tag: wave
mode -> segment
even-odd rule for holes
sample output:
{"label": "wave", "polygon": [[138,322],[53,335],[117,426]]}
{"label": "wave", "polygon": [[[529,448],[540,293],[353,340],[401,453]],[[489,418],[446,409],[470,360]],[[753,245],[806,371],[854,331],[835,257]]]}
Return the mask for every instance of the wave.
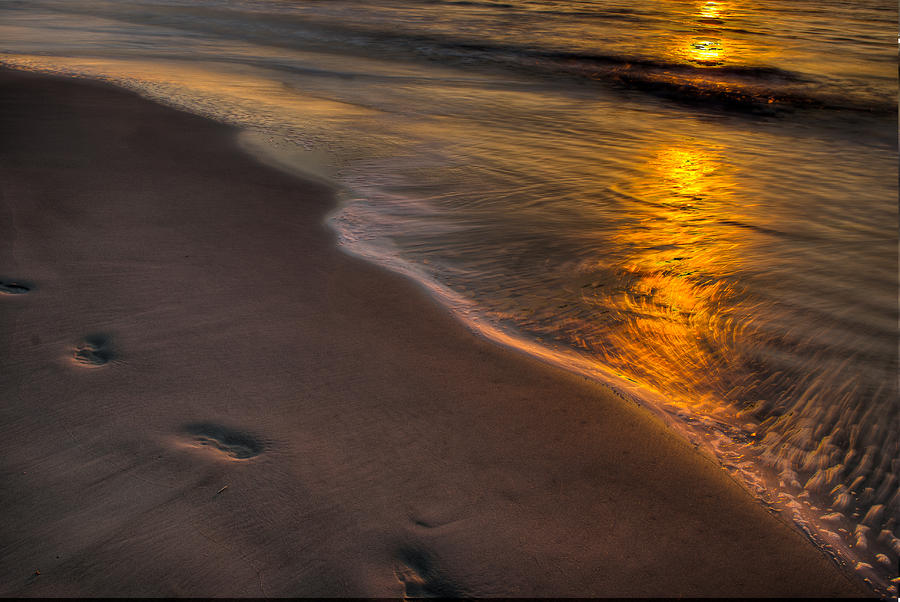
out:
{"label": "wave", "polygon": [[[116,10],[102,14],[107,18],[202,33],[224,38],[265,44],[274,47],[320,50],[345,54],[381,55],[387,58],[424,59],[455,67],[508,70],[538,77],[569,80],[573,83],[601,83],[608,86],[637,90],[670,100],[753,113],[776,113],[782,110],[811,109],[849,110],[880,114],[897,113],[897,99],[849,81],[827,81],[823,77],[769,65],[728,64],[713,56],[697,56],[684,60],[624,53],[528,46],[459,32],[423,33],[377,25],[338,21],[320,16],[207,6],[202,9],[168,6],[166,11],[145,12]],[[635,15],[625,9],[618,11],[590,11],[593,19],[647,21],[647,15]],[[54,11],[77,14],[96,14],[90,9],[63,4],[53,6]],[[729,33],[759,34],[739,28],[723,28]],[[580,16],[569,11],[555,11],[570,18]],[[598,40],[598,46],[610,45],[606,40]],[[279,68],[273,61],[269,66]]]}
{"label": "wave", "polygon": [[517,46],[467,42],[451,42],[419,37],[398,37],[393,35],[386,38],[395,43],[404,43],[418,48],[418,52],[451,63],[472,65],[474,61],[485,66],[505,67],[544,76],[566,76],[579,79],[605,82],[636,89],[679,101],[703,103],[708,109],[710,100],[728,108],[760,110],[765,107],[815,108],[853,110],[885,114],[897,111],[897,102],[860,97],[825,88],[820,83],[800,73],[771,66],[720,65],[710,61],[700,61],[695,65],[636,56],[565,51],[543,51]]}

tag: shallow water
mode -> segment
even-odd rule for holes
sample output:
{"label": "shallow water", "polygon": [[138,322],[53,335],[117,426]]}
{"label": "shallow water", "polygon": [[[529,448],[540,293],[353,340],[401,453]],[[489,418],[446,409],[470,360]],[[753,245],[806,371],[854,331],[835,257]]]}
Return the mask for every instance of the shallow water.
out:
{"label": "shallow water", "polygon": [[900,501],[900,411],[897,398],[898,322],[896,7],[888,2],[501,2],[479,1],[332,2],[245,1],[61,2],[0,2],[0,60],[7,65],[110,80],[164,102],[245,127],[245,142],[269,159],[340,183],[343,204],[329,220],[346,249],[417,278],[473,328],[496,340],[605,382],[663,415],[680,432],[712,453],[764,502],[792,517],[817,543],[854,568],[880,592],[896,595]]}

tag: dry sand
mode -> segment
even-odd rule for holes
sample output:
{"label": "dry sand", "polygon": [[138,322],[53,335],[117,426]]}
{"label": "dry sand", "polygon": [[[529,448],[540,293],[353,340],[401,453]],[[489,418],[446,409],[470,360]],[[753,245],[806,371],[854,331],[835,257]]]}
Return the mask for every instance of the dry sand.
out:
{"label": "dry sand", "polygon": [[859,595],[866,593],[783,520],[765,510],[717,468],[640,407],[622,401],[604,388],[496,346],[468,332],[413,283],[341,253],[322,219],[333,203],[329,190],[274,170],[237,151],[233,129],[96,84],[3,71],[0,77],[0,335],[0,475],[0,595],[228,596],[457,594],[542,596]]}

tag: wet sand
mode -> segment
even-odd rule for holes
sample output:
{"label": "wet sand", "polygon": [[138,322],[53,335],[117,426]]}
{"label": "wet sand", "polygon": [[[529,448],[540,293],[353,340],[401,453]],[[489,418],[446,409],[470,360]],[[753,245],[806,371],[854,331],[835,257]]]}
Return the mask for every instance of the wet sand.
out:
{"label": "wet sand", "polygon": [[466,330],[413,283],[340,252],[322,219],[334,203],[330,191],[260,164],[237,149],[234,129],[152,103],[105,85],[0,71],[0,389],[0,594],[7,596],[303,596],[494,595],[517,596],[858,596],[867,594],[785,521],[765,510],[713,463],[674,435],[647,411],[620,399],[604,388],[489,343]]}

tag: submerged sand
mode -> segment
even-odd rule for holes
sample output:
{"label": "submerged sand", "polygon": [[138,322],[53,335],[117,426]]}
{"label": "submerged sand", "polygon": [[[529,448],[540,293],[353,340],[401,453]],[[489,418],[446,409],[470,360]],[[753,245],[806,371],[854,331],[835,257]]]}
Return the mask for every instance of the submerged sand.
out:
{"label": "submerged sand", "polygon": [[100,84],[3,71],[0,75],[0,413],[0,594],[8,596],[377,596],[418,595],[739,596],[864,595],[860,584],[843,573],[785,520],[765,510],[722,471],[645,411],[597,385],[489,343],[464,329],[416,285],[340,252],[322,219],[334,202],[328,189],[268,168],[237,150],[234,129],[167,108]]}

